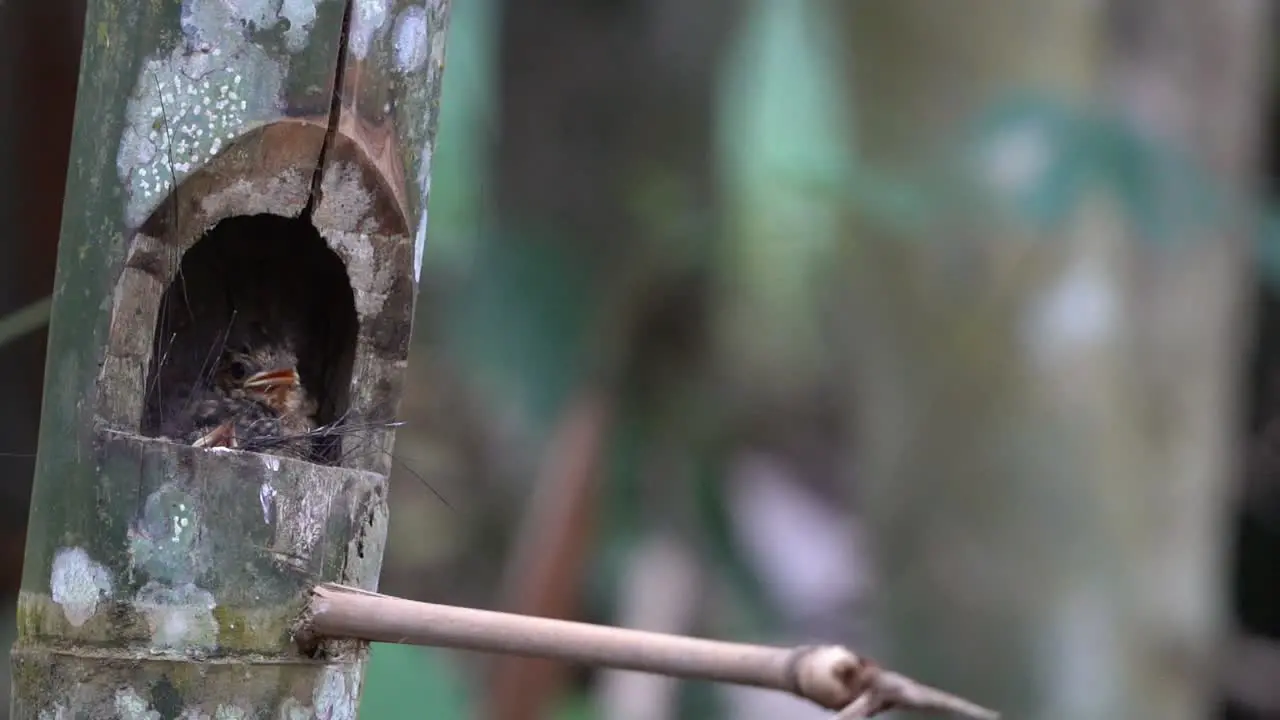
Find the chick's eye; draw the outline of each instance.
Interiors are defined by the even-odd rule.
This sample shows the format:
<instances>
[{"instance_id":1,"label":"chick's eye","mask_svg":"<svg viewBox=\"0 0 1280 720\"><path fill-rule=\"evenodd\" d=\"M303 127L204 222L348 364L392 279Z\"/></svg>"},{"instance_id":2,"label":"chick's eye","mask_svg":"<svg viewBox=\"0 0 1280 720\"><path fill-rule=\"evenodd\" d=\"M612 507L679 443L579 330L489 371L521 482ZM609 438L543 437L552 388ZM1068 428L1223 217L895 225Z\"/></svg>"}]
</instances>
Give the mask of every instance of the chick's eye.
<instances>
[{"instance_id":1,"label":"chick's eye","mask_svg":"<svg viewBox=\"0 0 1280 720\"><path fill-rule=\"evenodd\" d=\"M238 381L242 380L248 375L247 370L243 362L238 360L232 362L229 368L229 372L232 379Z\"/></svg>"}]
</instances>

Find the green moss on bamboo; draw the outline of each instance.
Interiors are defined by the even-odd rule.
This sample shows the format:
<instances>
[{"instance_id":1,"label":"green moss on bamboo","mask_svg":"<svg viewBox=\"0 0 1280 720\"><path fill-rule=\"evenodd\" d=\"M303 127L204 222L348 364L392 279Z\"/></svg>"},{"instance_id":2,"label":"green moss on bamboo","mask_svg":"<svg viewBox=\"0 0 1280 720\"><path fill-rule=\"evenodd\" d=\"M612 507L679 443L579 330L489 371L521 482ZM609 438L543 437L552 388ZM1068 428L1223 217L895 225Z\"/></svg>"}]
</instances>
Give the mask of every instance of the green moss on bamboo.
<instances>
[{"instance_id":1,"label":"green moss on bamboo","mask_svg":"<svg viewBox=\"0 0 1280 720\"><path fill-rule=\"evenodd\" d=\"M218 624L218 643L220 652L241 653L247 652L277 654L294 654L290 634L291 628L302 608L301 601L267 609L218 606L213 611L213 615Z\"/></svg>"},{"instance_id":2,"label":"green moss on bamboo","mask_svg":"<svg viewBox=\"0 0 1280 720\"><path fill-rule=\"evenodd\" d=\"M52 638L99 647L118 648L150 644L152 631L145 618L128 602L105 601L87 622L77 628L68 622L60 606L48 596L22 592L17 605L17 621L19 642ZM211 611L218 628L216 655L249 653L290 657L296 654L291 638L291 629L303 607L303 600L276 607L268 608L248 608L219 605Z\"/></svg>"}]
</instances>

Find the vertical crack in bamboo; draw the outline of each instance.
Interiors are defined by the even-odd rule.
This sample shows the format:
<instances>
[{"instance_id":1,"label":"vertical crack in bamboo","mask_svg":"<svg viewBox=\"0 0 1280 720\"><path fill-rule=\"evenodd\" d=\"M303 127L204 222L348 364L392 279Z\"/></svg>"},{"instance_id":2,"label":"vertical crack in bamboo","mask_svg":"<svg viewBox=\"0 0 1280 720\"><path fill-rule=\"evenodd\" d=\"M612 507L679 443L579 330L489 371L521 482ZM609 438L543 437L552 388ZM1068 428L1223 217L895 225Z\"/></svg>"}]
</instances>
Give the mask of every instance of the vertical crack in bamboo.
<instances>
[{"instance_id":1,"label":"vertical crack in bamboo","mask_svg":"<svg viewBox=\"0 0 1280 720\"><path fill-rule=\"evenodd\" d=\"M310 218L319 201L328 153L333 144L337 134L341 116L342 95L346 72L352 14L355 0L346 0L344 5L333 77L333 87L325 133L317 158L316 166L313 172L310 192L302 214L303 218Z\"/></svg>"}]
</instances>

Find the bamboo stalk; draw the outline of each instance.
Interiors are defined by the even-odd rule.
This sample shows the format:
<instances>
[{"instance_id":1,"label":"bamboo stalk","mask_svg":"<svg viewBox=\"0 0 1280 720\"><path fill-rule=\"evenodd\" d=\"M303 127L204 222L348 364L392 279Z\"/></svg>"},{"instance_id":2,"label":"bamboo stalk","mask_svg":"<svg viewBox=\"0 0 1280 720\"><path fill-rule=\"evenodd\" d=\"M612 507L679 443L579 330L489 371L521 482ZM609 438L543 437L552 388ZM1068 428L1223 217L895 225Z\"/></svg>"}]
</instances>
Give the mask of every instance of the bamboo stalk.
<instances>
[{"instance_id":1,"label":"bamboo stalk","mask_svg":"<svg viewBox=\"0 0 1280 720\"><path fill-rule=\"evenodd\" d=\"M872 660L840 646L774 647L725 642L412 601L334 584L317 585L295 635L308 645L325 638L353 638L369 641L433 646L543 658L679 677L754 686L793 693L832 710L843 710L839 718L868 718L889 709L947 712L976 720L996 720L998 713L881 668Z\"/></svg>"},{"instance_id":2,"label":"bamboo stalk","mask_svg":"<svg viewBox=\"0 0 1280 720\"><path fill-rule=\"evenodd\" d=\"M49 317L44 399L13 651L11 717L356 717L367 654L351 653L309 663L286 633L316 580L375 588L385 546L388 473L418 286L450 1L387 0L372 16L352 0L331 0L255 9L236 3L120 1L86 3L81 64L54 294L0 325L0 337L30 330ZM182 398L208 384L206 370L250 327L261 345L294 345L303 386L317 405L312 421L351 429L308 460L267 452L194 447L180 430L193 408Z\"/></svg>"}]
</instances>

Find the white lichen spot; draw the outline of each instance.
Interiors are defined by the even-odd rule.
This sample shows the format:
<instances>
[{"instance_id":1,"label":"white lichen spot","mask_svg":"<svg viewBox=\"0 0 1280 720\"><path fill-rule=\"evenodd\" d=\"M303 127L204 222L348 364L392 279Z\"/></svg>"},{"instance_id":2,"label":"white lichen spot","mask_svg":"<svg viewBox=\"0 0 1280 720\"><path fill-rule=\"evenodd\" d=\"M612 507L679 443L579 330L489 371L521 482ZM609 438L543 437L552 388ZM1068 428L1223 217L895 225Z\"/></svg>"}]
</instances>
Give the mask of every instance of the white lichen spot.
<instances>
[{"instance_id":1,"label":"white lichen spot","mask_svg":"<svg viewBox=\"0 0 1280 720\"><path fill-rule=\"evenodd\" d=\"M345 245L347 266L352 275L371 279L355 289L355 304L359 316L376 316L381 310L386 300L386 295L393 278L387 267L377 264L374 246L368 234L362 234L347 237Z\"/></svg>"},{"instance_id":2,"label":"white lichen spot","mask_svg":"<svg viewBox=\"0 0 1280 720\"><path fill-rule=\"evenodd\" d=\"M269 482L265 482L260 486L259 497L260 503L263 514L264 523L270 524L272 520L272 511L275 497L278 495L277 490L271 486Z\"/></svg>"},{"instance_id":3,"label":"white lichen spot","mask_svg":"<svg viewBox=\"0 0 1280 720\"><path fill-rule=\"evenodd\" d=\"M355 303L358 313L364 317L373 317L379 315L386 302L387 296L382 293L371 292L360 290L355 293Z\"/></svg>"},{"instance_id":4,"label":"white lichen spot","mask_svg":"<svg viewBox=\"0 0 1280 720\"><path fill-rule=\"evenodd\" d=\"M115 700L116 717L120 720L160 720L161 716L158 711L152 710L148 702L131 687L127 687L116 691Z\"/></svg>"},{"instance_id":5,"label":"white lichen spot","mask_svg":"<svg viewBox=\"0 0 1280 720\"><path fill-rule=\"evenodd\" d=\"M112 582L111 575L107 568L91 559L84 549L76 547L59 549L53 561L50 585L52 598L62 609L68 621L75 627L80 627L94 614L100 601L112 595Z\"/></svg>"},{"instance_id":6,"label":"white lichen spot","mask_svg":"<svg viewBox=\"0 0 1280 720\"><path fill-rule=\"evenodd\" d=\"M289 26L284 33L286 48L289 52L298 53L307 46L308 37L316 18L316 0L283 0L280 11L280 17L288 22Z\"/></svg>"},{"instance_id":7,"label":"white lichen spot","mask_svg":"<svg viewBox=\"0 0 1280 720\"><path fill-rule=\"evenodd\" d=\"M214 720L246 720L249 716L248 711L237 706L224 704L218 706L215 712Z\"/></svg>"},{"instance_id":8,"label":"white lichen spot","mask_svg":"<svg viewBox=\"0 0 1280 720\"><path fill-rule=\"evenodd\" d=\"M178 716L177 720L211 720L209 715L195 708L187 708Z\"/></svg>"},{"instance_id":9,"label":"white lichen spot","mask_svg":"<svg viewBox=\"0 0 1280 720\"><path fill-rule=\"evenodd\" d=\"M317 717L326 718L330 720L356 720L356 700L358 688L349 687L347 674L335 667L328 667L322 672L322 676L313 693L313 701Z\"/></svg>"},{"instance_id":10,"label":"white lichen spot","mask_svg":"<svg viewBox=\"0 0 1280 720\"><path fill-rule=\"evenodd\" d=\"M271 3L266 0L222 0L226 5L233 18L245 25L256 29L265 30L275 25L278 20L277 13L272 10Z\"/></svg>"},{"instance_id":11,"label":"white lichen spot","mask_svg":"<svg viewBox=\"0 0 1280 720\"><path fill-rule=\"evenodd\" d=\"M387 23L390 7L390 0L355 0L355 6L352 18L349 39L349 49L357 59L366 59L374 39Z\"/></svg>"},{"instance_id":12,"label":"white lichen spot","mask_svg":"<svg viewBox=\"0 0 1280 720\"><path fill-rule=\"evenodd\" d=\"M128 532L130 558L132 566L146 571L152 578L172 582L189 582L199 573L200 555L195 551L200 518L195 502L184 491L172 484L166 484L148 496L143 508L142 516Z\"/></svg>"},{"instance_id":13,"label":"white lichen spot","mask_svg":"<svg viewBox=\"0 0 1280 720\"><path fill-rule=\"evenodd\" d=\"M152 650L205 651L215 649L217 644L217 623L212 614L217 605L212 594L190 583L169 587L152 580L140 589L133 601L135 608L147 621L151 636Z\"/></svg>"},{"instance_id":14,"label":"white lichen spot","mask_svg":"<svg viewBox=\"0 0 1280 720\"><path fill-rule=\"evenodd\" d=\"M39 720L71 720L71 715L67 710L65 706L60 703L55 703L51 709L41 709L38 715Z\"/></svg>"},{"instance_id":15,"label":"white lichen spot","mask_svg":"<svg viewBox=\"0 0 1280 720\"><path fill-rule=\"evenodd\" d=\"M159 205L185 175L205 165L229 141L253 125L279 113L285 67L248 38L249 27L271 27L278 21L272 0L183 0L181 15L183 38L167 55L156 55L144 61L126 109L126 122L117 153L117 173L125 189L127 222L136 227ZM241 84L242 75L250 80Z\"/></svg>"},{"instance_id":16,"label":"white lichen spot","mask_svg":"<svg viewBox=\"0 0 1280 720\"><path fill-rule=\"evenodd\" d=\"M394 55L396 68L403 73L414 72L422 68L429 54L428 24L425 10L417 6L409 6L397 18L394 29Z\"/></svg>"},{"instance_id":17,"label":"white lichen spot","mask_svg":"<svg viewBox=\"0 0 1280 720\"><path fill-rule=\"evenodd\" d=\"M281 518L288 518L288 522L276 523L276 548L288 555L309 561L316 544L323 534L334 497L334 489L318 487L304 492L294 493L284 492L276 497L275 516Z\"/></svg>"},{"instance_id":18,"label":"white lichen spot","mask_svg":"<svg viewBox=\"0 0 1280 720\"><path fill-rule=\"evenodd\" d=\"M291 697L285 700L280 707L279 720L312 720L315 716L311 706L302 704L302 703Z\"/></svg>"}]
</instances>

